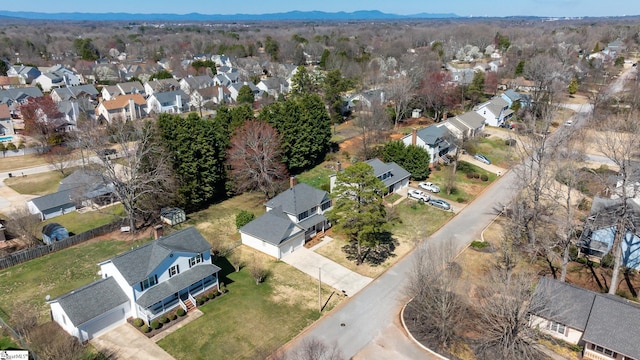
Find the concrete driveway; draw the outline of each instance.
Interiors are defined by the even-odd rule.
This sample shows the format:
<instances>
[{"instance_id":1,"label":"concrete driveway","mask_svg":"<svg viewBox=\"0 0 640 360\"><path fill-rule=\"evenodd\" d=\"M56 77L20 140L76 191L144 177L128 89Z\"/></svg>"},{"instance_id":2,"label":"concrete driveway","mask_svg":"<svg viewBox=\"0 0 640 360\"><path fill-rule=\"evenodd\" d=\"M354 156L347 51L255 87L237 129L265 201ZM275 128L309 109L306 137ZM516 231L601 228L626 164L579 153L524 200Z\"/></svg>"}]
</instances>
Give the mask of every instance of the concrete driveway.
<instances>
[{"instance_id":1,"label":"concrete driveway","mask_svg":"<svg viewBox=\"0 0 640 360\"><path fill-rule=\"evenodd\" d=\"M371 282L372 279L356 273L309 249L303 247L284 256L281 260L314 278L317 279L319 274L319 269L321 269L321 281L329 285L339 291L344 291L349 296L353 296Z\"/></svg>"},{"instance_id":2,"label":"concrete driveway","mask_svg":"<svg viewBox=\"0 0 640 360\"><path fill-rule=\"evenodd\" d=\"M98 337L91 340L90 343L98 349L106 354L113 354L115 359L124 360L133 359L173 360L174 358L167 353L152 340L147 337L128 323L126 323L118 327L103 334Z\"/></svg>"},{"instance_id":3,"label":"concrete driveway","mask_svg":"<svg viewBox=\"0 0 640 360\"><path fill-rule=\"evenodd\" d=\"M475 159L474 157L468 154L464 154L460 156L460 160L463 160L479 167L490 172L497 174L504 175L506 172L508 170L497 166L493 164L485 164L485 163Z\"/></svg>"}]
</instances>

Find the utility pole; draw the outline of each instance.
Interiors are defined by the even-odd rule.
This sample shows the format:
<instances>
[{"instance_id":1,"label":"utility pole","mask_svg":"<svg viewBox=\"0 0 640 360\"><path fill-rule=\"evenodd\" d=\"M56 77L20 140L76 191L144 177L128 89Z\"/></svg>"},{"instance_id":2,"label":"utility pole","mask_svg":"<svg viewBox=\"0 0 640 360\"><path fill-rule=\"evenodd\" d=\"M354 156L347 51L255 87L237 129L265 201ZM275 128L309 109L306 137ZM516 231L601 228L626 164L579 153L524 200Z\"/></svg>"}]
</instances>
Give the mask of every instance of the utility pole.
<instances>
[{"instance_id":1,"label":"utility pole","mask_svg":"<svg viewBox=\"0 0 640 360\"><path fill-rule=\"evenodd\" d=\"M321 267L319 267L318 284L318 294L319 310L320 314L322 311L322 304L321 285Z\"/></svg>"}]
</instances>

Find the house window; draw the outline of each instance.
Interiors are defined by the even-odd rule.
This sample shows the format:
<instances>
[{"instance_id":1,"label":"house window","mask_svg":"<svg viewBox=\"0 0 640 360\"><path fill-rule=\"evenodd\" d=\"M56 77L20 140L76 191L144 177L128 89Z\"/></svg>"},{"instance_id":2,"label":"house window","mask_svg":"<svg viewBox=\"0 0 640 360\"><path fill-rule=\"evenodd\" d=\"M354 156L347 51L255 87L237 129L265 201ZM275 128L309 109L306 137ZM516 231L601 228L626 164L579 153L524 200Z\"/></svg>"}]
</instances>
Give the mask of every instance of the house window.
<instances>
[{"instance_id":1,"label":"house window","mask_svg":"<svg viewBox=\"0 0 640 360\"><path fill-rule=\"evenodd\" d=\"M592 350L596 352L601 353L614 358L617 356L617 355L618 354L613 351L598 345L593 344L592 346Z\"/></svg>"},{"instance_id":2,"label":"house window","mask_svg":"<svg viewBox=\"0 0 640 360\"><path fill-rule=\"evenodd\" d=\"M309 217L309 211L305 211L301 213L298 216L298 221L300 221L308 217Z\"/></svg>"},{"instance_id":3,"label":"house window","mask_svg":"<svg viewBox=\"0 0 640 360\"><path fill-rule=\"evenodd\" d=\"M157 275L151 275L150 277L145 280L144 280L141 282L140 283L141 290L143 291L148 288L157 284Z\"/></svg>"},{"instance_id":4,"label":"house window","mask_svg":"<svg viewBox=\"0 0 640 360\"><path fill-rule=\"evenodd\" d=\"M566 326L560 323L555 322L553 321L549 321L548 324L547 328L552 331L564 335L566 330Z\"/></svg>"},{"instance_id":5,"label":"house window","mask_svg":"<svg viewBox=\"0 0 640 360\"><path fill-rule=\"evenodd\" d=\"M312 207L309 211L310 214L313 214L317 213L317 206L313 206L315 207Z\"/></svg>"},{"instance_id":6,"label":"house window","mask_svg":"<svg viewBox=\"0 0 640 360\"><path fill-rule=\"evenodd\" d=\"M321 209L324 211L330 208L331 206L331 200L327 201L325 203L321 204Z\"/></svg>"},{"instance_id":7,"label":"house window","mask_svg":"<svg viewBox=\"0 0 640 360\"><path fill-rule=\"evenodd\" d=\"M190 268L199 263L203 261L203 257L202 253L201 253L189 259L189 264Z\"/></svg>"},{"instance_id":8,"label":"house window","mask_svg":"<svg viewBox=\"0 0 640 360\"><path fill-rule=\"evenodd\" d=\"M180 273L179 266L180 265L175 265L169 268L169 277L172 277Z\"/></svg>"}]
</instances>

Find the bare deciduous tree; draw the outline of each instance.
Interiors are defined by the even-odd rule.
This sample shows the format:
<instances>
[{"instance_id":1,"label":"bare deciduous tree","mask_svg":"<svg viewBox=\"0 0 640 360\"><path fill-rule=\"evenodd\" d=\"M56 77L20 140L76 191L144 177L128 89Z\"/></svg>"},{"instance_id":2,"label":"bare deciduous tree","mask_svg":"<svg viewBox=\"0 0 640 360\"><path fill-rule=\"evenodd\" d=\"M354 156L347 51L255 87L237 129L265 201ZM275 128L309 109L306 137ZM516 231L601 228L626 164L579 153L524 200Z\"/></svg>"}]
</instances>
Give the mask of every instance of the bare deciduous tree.
<instances>
[{"instance_id":1,"label":"bare deciduous tree","mask_svg":"<svg viewBox=\"0 0 640 360\"><path fill-rule=\"evenodd\" d=\"M405 75L391 80L387 87L387 96L393 107L394 113L394 125L397 127L400 121L405 118L408 110L408 105L413 96L413 87L411 81Z\"/></svg>"},{"instance_id":2,"label":"bare deciduous tree","mask_svg":"<svg viewBox=\"0 0 640 360\"><path fill-rule=\"evenodd\" d=\"M27 206L23 206L12 211L8 216L7 228L8 232L16 236L22 237L27 240L30 246L34 246L40 242L38 236L41 232L42 223L37 215L31 214Z\"/></svg>"},{"instance_id":3,"label":"bare deciduous tree","mask_svg":"<svg viewBox=\"0 0 640 360\"><path fill-rule=\"evenodd\" d=\"M48 163L53 166L56 171L60 172L63 176L67 175L66 170L72 165L74 158L72 151L72 149L66 147L60 146L55 146L47 153L45 157Z\"/></svg>"},{"instance_id":4,"label":"bare deciduous tree","mask_svg":"<svg viewBox=\"0 0 640 360\"><path fill-rule=\"evenodd\" d=\"M264 193L267 198L273 197L281 187L282 181L288 177L286 168L281 158L280 140L276 131L267 123L257 120L250 120L245 122L243 126L237 129L231 139L231 148L228 153L228 161L231 167L230 176L233 180L235 186L238 191L258 190Z\"/></svg>"},{"instance_id":5,"label":"bare deciduous tree","mask_svg":"<svg viewBox=\"0 0 640 360\"><path fill-rule=\"evenodd\" d=\"M508 360L514 359L535 360L544 358L536 342L539 332L529 326L529 313L539 313L547 304L543 300L533 298L532 288L535 277L530 274L516 272L506 267L490 271L486 283L487 295L477 303L479 316L477 325L481 332L481 344L480 348L483 358L490 358Z\"/></svg>"},{"instance_id":6,"label":"bare deciduous tree","mask_svg":"<svg viewBox=\"0 0 640 360\"><path fill-rule=\"evenodd\" d=\"M113 185L115 196L123 205L131 231L136 231L138 220L147 218L158 211L160 206L172 195L173 179L168 157L157 138L155 126L149 121L112 122L109 127L110 136L106 136L100 131L91 131L82 139L87 142L87 146L98 158L97 165L105 183ZM120 157L116 162L101 153L107 145L106 141L110 137L120 150Z\"/></svg>"},{"instance_id":7,"label":"bare deciduous tree","mask_svg":"<svg viewBox=\"0 0 640 360\"><path fill-rule=\"evenodd\" d=\"M461 324L465 316L465 305L460 295L454 291L461 271L459 265L452 260L455 254L451 247L442 246L438 247L422 245L415 250L415 257L409 279L407 293L412 299L408 306L417 313L416 321L422 332L434 336L439 346L445 349L449 347L456 336L456 332L462 328Z\"/></svg>"}]
</instances>

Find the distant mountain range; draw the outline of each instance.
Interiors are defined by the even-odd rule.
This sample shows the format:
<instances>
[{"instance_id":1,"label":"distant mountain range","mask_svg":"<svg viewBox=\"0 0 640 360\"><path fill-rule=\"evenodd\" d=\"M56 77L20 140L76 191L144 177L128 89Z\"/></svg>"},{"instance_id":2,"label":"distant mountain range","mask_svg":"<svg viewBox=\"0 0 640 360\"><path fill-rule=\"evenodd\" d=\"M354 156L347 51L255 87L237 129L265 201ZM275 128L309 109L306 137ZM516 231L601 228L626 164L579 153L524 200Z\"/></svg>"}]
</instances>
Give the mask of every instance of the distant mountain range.
<instances>
[{"instance_id":1,"label":"distant mountain range","mask_svg":"<svg viewBox=\"0 0 640 360\"><path fill-rule=\"evenodd\" d=\"M455 14L451 13L445 14L436 14L424 13L409 15L401 15L384 13L376 10L349 12L297 11L267 14L240 14L228 15L191 13L187 14L144 14L122 13L82 13L78 12L68 13L17 12L0 10L0 18L44 20L89 21L270 21L293 20L303 21L307 20L333 20L337 21L358 20L391 20L414 19L431 19L460 18Z\"/></svg>"}]
</instances>

